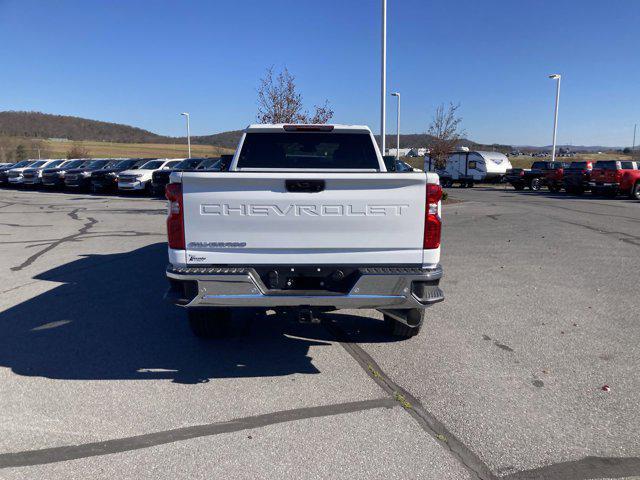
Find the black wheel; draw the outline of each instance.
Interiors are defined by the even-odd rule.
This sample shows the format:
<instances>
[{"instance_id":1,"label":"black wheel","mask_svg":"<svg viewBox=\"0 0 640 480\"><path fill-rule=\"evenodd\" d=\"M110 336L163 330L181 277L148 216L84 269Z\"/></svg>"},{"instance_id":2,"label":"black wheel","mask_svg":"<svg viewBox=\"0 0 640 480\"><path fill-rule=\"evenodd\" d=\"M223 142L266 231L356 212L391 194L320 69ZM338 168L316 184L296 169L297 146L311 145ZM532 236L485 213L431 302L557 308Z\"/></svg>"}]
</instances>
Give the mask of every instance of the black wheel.
<instances>
[{"instance_id":1,"label":"black wheel","mask_svg":"<svg viewBox=\"0 0 640 480\"><path fill-rule=\"evenodd\" d=\"M228 334L231 324L231 310L227 308L188 308L187 312L190 327L194 335L200 338L221 338Z\"/></svg>"},{"instance_id":2,"label":"black wheel","mask_svg":"<svg viewBox=\"0 0 640 480\"><path fill-rule=\"evenodd\" d=\"M514 189L518 191L520 191L524 190L525 186L526 185L520 184L515 184L517 185L513 185Z\"/></svg>"},{"instance_id":3,"label":"black wheel","mask_svg":"<svg viewBox=\"0 0 640 480\"><path fill-rule=\"evenodd\" d=\"M533 178L530 182L529 186L530 190L535 191L540 191L542 185L541 184L541 180L538 178Z\"/></svg>"},{"instance_id":4,"label":"black wheel","mask_svg":"<svg viewBox=\"0 0 640 480\"><path fill-rule=\"evenodd\" d=\"M467 181L467 188L472 188L474 187L474 183L473 181L469 181L468 183Z\"/></svg>"},{"instance_id":5,"label":"black wheel","mask_svg":"<svg viewBox=\"0 0 640 480\"><path fill-rule=\"evenodd\" d=\"M630 197L633 199L640 200L640 181L639 181L633 186L630 193Z\"/></svg>"},{"instance_id":6,"label":"black wheel","mask_svg":"<svg viewBox=\"0 0 640 480\"><path fill-rule=\"evenodd\" d=\"M408 322L414 326L404 324L387 314L383 314L385 326L387 330L392 336L402 338L411 338L419 333L424 321L425 309L412 309L407 311Z\"/></svg>"}]
</instances>

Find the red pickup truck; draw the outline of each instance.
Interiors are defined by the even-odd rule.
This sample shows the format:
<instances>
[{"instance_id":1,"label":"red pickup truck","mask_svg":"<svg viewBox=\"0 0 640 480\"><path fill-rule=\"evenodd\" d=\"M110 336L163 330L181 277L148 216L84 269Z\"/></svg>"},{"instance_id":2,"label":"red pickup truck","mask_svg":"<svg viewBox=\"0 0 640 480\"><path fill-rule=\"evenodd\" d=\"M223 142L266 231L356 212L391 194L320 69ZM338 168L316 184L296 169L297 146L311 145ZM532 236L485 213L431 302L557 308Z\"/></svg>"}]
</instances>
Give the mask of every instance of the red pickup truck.
<instances>
[{"instance_id":1,"label":"red pickup truck","mask_svg":"<svg viewBox=\"0 0 640 480\"><path fill-rule=\"evenodd\" d=\"M628 195L632 198L640 199L640 171L636 162L632 161L605 160L607 161L597 161L592 172L589 184L594 195L605 195L609 197L615 197L619 194Z\"/></svg>"},{"instance_id":2,"label":"red pickup truck","mask_svg":"<svg viewBox=\"0 0 640 480\"><path fill-rule=\"evenodd\" d=\"M571 163L569 168L564 169L563 178L563 187L568 194L574 194L581 195L585 191L590 189L589 182L591 179L591 173L593 169L593 161L576 161Z\"/></svg>"},{"instance_id":3,"label":"red pickup truck","mask_svg":"<svg viewBox=\"0 0 640 480\"><path fill-rule=\"evenodd\" d=\"M560 192L563 186L563 180L564 170L570 167L570 163L566 162L550 162L545 171L543 182L546 185L550 192L555 193Z\"/></svg>"}]
</instances>

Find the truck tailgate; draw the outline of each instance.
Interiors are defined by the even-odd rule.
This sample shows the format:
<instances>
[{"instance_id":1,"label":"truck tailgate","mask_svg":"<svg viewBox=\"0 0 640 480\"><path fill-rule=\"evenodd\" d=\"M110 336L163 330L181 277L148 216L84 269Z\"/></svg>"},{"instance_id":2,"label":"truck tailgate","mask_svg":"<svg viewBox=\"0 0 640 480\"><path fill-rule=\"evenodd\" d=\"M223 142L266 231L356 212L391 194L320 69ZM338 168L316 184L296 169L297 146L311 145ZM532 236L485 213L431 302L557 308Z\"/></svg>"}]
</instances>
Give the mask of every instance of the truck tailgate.
<instances>
[{"instance_id":1,"label":"truck tailgate","mask_svg":"<svg viewBox=\"0 0 640 480\"><path fill-rule=\"evenodd\" d=\"M309 173L189 172L182 174L186 252L186 262L191 265L204 264L226 265L293 264L422 264L425 209L426 174L422 172L403 173Z\"/></svg>"}]
</instances>

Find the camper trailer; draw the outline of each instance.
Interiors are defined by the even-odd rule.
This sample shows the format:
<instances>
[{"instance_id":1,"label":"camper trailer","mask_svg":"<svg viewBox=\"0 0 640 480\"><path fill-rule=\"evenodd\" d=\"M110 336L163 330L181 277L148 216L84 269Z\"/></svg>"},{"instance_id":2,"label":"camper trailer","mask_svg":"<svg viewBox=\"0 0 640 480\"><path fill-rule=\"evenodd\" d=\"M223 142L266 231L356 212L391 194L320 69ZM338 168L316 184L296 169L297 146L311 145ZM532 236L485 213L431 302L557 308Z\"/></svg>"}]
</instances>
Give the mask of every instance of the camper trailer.
<instances>
[{"instance_id":1,"label":"camper trailer","mask_svg":"<svg viewBox=\"0 0 640 480\"><path fill-rule=\"evenodd\" d=\"M459 183L461 187L471 187L476 183L480 182L497 183L502 181L507 170L513 167L505 154L496 152L459 150L453 153L448 157L445 168L440 169L436 168L434 160L429 156L425 157L425 171L435 172L439 174L441 185L446 187L451 186L455 183Z\"/></svg>"}]
</instances>

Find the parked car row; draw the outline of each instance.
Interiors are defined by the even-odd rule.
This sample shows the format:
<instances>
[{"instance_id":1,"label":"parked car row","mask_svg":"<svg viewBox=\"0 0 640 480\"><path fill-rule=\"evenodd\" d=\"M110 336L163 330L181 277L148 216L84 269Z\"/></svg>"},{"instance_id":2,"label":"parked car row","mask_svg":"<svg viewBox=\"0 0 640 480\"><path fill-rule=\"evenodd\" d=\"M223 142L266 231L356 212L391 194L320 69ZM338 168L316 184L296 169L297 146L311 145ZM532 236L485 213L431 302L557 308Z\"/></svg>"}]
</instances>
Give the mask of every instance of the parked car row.
<instances>
[{"instance_id":1,"label":"parked car row","mask_svg":"<svg viewBox=\"0 0 640 480\"><path fill-rule=\"evenodd\" d=\"M164 195L164 187L169 181L169 176L172 171L184 171L201 170L219 171L228 168L230 155L216 158L162 159L156 158L106 159L81 159L63 160L59 159L37 160L26 160L13 164L0 167L0 185L30 187L40 187L44 189L64 189L79 191L103 192L126 191L139 191L158 196Z\"/></svg>"},{"instance_id":2,"label":"parked car row","mask_svg":"<svg viewBox=\"0 0 640 480\"><path fill-rule=\"evenodd\" d=\"M523 190L527 188L533 191L538 191L545 187L554 194L563 190L568 193L580 195L587 191L597 196L615 197L621 194L640 201L640 166L638 161L602 160L594 162L590 161L562 162L533 162L531 169L514 168L509 170L505 178L516 190Z\"/></svg>"}]
</instances>

